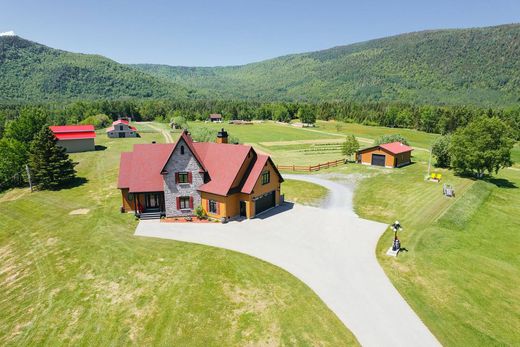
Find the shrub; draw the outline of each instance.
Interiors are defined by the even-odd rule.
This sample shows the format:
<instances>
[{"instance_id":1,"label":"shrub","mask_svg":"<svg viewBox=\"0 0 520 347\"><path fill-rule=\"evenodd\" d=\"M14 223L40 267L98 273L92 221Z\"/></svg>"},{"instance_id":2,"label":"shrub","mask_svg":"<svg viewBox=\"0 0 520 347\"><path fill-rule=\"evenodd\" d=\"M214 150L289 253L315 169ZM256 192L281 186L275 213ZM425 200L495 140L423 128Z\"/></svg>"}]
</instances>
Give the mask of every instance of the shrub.
<instances>
[{"instance_id":1,"label":"shrub","mask_svg":"<svg viewBox=\"0 0 520 347\"><path fill-rule=\"evenodd\" d=\"M206 211L203 209L202 205L200 205L196 207L195 211L195 215L200 219L206 219L207 217Z\"/></svg>"},{"instance_id":2,"label":"shrub","mask_svg":"<svg viewBox=\"0 0 520 347\"><path fill-rule=\"evenodd\" d=\"M378 145L382 144L395 142L399 142L406 145L409 145L407 139L403 136L399 134L392 134L388 135L383 135L377 138L375 141L374 145Z\"/></svg>"},{"instance_id":3,"label":"shrub","mask_svg":"<svg viewBox=\"0 0 520 347\"><path fill-rule=\"evenodd\" d=\"M443 168L446 168L450 166L451 157L449 151L450 139L450 135L445 135L447 136L442 136L436 139L432 146L432 155L436 158L436 162L435 166Z\"/></svg>"}]
</instances>

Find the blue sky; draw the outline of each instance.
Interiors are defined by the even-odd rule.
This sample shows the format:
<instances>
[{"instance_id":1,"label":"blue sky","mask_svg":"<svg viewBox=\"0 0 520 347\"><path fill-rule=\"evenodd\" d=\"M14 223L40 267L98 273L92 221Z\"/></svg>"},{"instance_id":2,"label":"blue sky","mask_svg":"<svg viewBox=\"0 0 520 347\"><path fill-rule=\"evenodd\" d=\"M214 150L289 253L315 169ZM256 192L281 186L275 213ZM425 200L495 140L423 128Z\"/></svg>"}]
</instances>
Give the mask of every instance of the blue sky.
<instances>
[{"instance_id":1,"label":"blue sky","mask_svg":"<svg viewBox=\"0 0 520 347\"><path fill-rule=\"evenodd\" d=\"M52 47L76 52L101 54L122 63L155 63L194 66L237 65L294 53L317 50L402 33L427 29L486 26L520 22L520 0L515 0L432 0L398 1L386 0L330 1L326 0L314 1L273 1L269 0L259 1L125 1L95 0L87 1L41 0L37 1L15 0L8 1L0 0L0 32L12 30L20 36Z\"/></svg>"}]
</instances>

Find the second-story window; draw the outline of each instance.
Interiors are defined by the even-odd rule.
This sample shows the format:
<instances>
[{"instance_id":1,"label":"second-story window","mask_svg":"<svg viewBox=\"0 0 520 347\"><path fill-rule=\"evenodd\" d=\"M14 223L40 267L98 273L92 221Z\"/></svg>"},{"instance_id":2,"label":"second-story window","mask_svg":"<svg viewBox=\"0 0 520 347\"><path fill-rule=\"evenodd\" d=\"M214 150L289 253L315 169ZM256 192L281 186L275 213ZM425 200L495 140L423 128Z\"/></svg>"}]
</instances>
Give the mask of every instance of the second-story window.
<instances>
[{"instance_id":1,"label":"second-story window","mask_svg":"<svg viewBox=\"0 0 520 347\"><path fill-rule=\"evenodd\" d=\"M268 171L266 171L262 173L262 184L264 185L269 183L270 181L270 172Z\"/></svg>"},{"instance_id":2,"label":"second-story window","mask_svg":"<svg viewBox=\"0 0 520 347\"><path fill-rule=\"evenodd\" d=\"M189 176L187 172L181 172L179 173L178 174L178 178L177 183L189 183Z\"/></svg>"}]
</instances>

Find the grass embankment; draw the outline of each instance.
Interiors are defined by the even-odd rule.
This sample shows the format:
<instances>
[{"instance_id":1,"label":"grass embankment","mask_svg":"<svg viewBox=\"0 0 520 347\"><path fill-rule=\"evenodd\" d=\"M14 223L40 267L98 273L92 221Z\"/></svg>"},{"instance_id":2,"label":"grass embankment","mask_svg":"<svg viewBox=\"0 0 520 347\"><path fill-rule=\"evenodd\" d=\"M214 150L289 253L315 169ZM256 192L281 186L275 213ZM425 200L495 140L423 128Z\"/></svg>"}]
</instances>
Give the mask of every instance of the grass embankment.
<instances>
[{"instance_id":1,"label":"grass embankment","mask_svg":"<svg viewBox=\"0 0 520 347\"><path fill-rule=\"evenodd\" d=\"M136 222L132 215L119 213L120 196L116 186L119 152L130 149L133 143L164 141L162 134L143 133L140 139L108 139L101 133L96 140L97 144L107 146L106 150L71 155L78 163L78 175L88 180L82 185L62 191L28 193L16 190L4 194L0 206L0 345L183 345L219 346L256 344L261 345L357 345L355 338L313 292L301 282L283 270L252 257L221 249L166 240L133 237ZM81 209L88 209L88 214L72 215L68 213Z\"/></svg>"},{"instance_id":2,"label":"grass embankment","mask_svg":"<svg viewBox=\"0 0 520 347\"><path fill-rule=\"evenodd\" d=\"M520 340L520 259L518 248L520 241L520 173L513 170L502 170L495 179L488 181L477 181L453 176L450 171L440 170L444 176L443 182L453 184L456 190L457 197L452 199L442 196L442 183L427 182L423 180L427 164L422 162L397 170L378 170L359 184L355 196L355 208L362 217L389 223L397 219L403 224L404 230L400 235L403 244L409 251L400 254L397 259L384 255L391 243L393 234L389 229L381 238L377 250L377 255L385 271L400 292L443 345L451 346L494 345L518 345Z\"/></svg>"},{"instance_id":3,"label":"grass embankment","mask_svg":"<svg viewBox=\"0 0 520 347\"><path fill-rule=\"evenodd\" d=\"M308 182L290 179L286 179L282 185L282 192L285 196L285 200L293 202L300 204L312 206L318 206L323 203L328 193L328 189L320 185Z\"/></svg>"}]
</instances>

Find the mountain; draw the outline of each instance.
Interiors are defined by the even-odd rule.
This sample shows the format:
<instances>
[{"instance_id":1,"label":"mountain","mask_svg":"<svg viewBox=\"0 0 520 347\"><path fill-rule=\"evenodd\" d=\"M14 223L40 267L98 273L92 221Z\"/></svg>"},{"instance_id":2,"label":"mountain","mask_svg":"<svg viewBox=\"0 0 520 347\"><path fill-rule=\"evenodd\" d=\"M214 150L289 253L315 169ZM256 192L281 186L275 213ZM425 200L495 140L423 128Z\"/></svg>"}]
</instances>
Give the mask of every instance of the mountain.
<instances>
[{"instance_id":1,"label":"mountain","mask_svg":"<svg viewBox=\"0 0 520 347\"><path fill-rule=\"evenodd\" d=\"M295 54L241 66L221 67L178 67L162 65L131 65L136 69L157 77L183 85L209 97L272 100L304 100L313 101L336 100L379 101L398 101L418 103L449 104L471 104L485 106L518 104L520 100L520 24L513 24L485 28L425 31L399 35L310 53Z\"/></svg>"},{"instance_id":2,"label":"mountain","mask_svg":"<svg viewBox=\"0 0 520 347\"><path fill-rule=\"evenodd\" d=\"M169 97L186 98L189 93L188 89L171 82L165 81L149 75L101 56L73 53L55 49L11 35L0 36L0 101L16 102L21 101L33 101L108 98L134 97L139 98L156 98Z\"/></svg>"}]
</instances>

